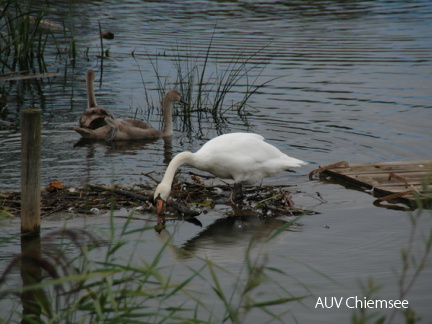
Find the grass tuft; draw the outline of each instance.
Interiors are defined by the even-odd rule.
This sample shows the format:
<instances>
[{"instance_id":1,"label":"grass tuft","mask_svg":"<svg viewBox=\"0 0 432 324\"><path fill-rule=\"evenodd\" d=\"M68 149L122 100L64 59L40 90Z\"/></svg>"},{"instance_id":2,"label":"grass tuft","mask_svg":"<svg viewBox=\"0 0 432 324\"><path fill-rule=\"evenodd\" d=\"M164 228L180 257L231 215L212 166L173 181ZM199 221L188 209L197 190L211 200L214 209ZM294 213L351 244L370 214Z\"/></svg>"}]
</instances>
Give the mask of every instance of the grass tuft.
<instances>
[{"instance_id":1,"label":"grass tuft","mask_svg":"<svg viewBox=\"0 0 432 324\"><path fill-rule=\"evenodd\" d=\"M251 309L258 309L271 318L281 316L271 311L272 307L286 303L301 300L302 296L274 297L270 299L256 298L252 296L262 284L271 281L267 271L275 272L267 266L265 257L262 262L252 259L249 248L240 274L234 274L206 258L197 268L186 266L187 273L183 273L182 280L173 280L174 269L168 270L162 263L162 257L171 245L170 240L166 241L152 259L137 260L136 255L141 255L140 251L134 250L127 261L122 258L122 247L130 241L130 236L137 234L138 229L130 228L133 212L123 225L114 224L111 217L110 229L101 237L86 230L68 229L51 232L41 239L42 247L32 244L33 248L15 257L0 278L0 298L27 293L30 302L20 299L27 311L21 315L24 323L141 323L158 322L181 323L216 323L224 320L234 323L243 323ZM38 269L42 275L21 287L11 288L9 283L6 289L6 279L14 269L32 255L32 269ZM212 291L214 295L203 300L202 292L196 291L197 280L208 287L206 294ZM220 275L232 277L237 284L227 289L222 282ZM222 315L214 306L214 300L220 300L225 310ZM142 233L154 229L153 227L139 228ZM13 322L14 315L9 315L7 319ZM251 246L259 243L251 241Z\"/></svg>"}]
</instances>

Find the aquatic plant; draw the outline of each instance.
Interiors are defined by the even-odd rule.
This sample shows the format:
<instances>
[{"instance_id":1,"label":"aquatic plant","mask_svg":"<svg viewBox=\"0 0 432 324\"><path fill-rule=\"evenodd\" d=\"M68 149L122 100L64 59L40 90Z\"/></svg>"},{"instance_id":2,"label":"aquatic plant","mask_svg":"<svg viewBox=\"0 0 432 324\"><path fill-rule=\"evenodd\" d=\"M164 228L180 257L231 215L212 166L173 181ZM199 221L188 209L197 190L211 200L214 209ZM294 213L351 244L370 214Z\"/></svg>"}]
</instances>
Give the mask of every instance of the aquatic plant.
<instances>
[{"instance_id":1,"label":"aquatic plant","mask_svg":"<svg viewBox=\"0 0 432 324\"><path fill-rule=\"evenodd\" d=\"M11 100L9 96L16 86L18 93L25 93L34 91L43 98L43 81L41 77L55 76L58 72L48 72L48 66L53 61L58 62L65 52L61 49L54 32L62 31L66 39L68 33L66 28L55 24L49 20L45 19L45 9L37 6L41 4L31 0L24 1L18 0L7 0L2 2L0 9L0 79L10 81L20 81L15 84L4 82L0 83L0 118L5 121L1 123L1 127L13 127L20 124L15 122L15 118L12 110L15 108L19 109L21 104L20 96ZM66 62L74 61L76 54L75 43L72 38L70 42L70 48L66 50L67 57ZM50 57L46 64L48 48L54 49L54 56ZM45 102L42 98L39 102L42 109Z\"/></svg>"},{"instance_id":2,"label":"aquatic plant","mask_svg":"<svg viewBox=\"0 0 432 324\"><path fill-rule=\"evenodd\" d=\"M258 83L263 71L268 64L268 60L258 60L257 57L263 48L257 50L252 53L248 53L245 51L239 51L232 55L228 61L222 62L216 56L213 61L212 44L212 37L204 55L199 55L195 61L190 62L190 59L195 56L190 53L183 56L178 49L174 57L174 62L177 73L177 78L175 83L179 85L181 92L186 94L186 99L190 104L188 108L184 113L189 115L192 111L210 113L215 122L221 120L227 111L235 111L241 116L246 116L246 111L247 103L251 96L275 78ZM235 92L242 93L241 97L236 99L228 97ZM231 103L226 103L231 99Z\"/></svg>"},{"instance_id":3,"label":"aquatic plant","mask_svg":"<svg viewBox=\"0 0 432 324\"><path fill-rule=\"evenodd\" d=\"M45 54L48 43L53 44L57 49L57 55L60 55L65 51L61 50L55 35L53 31L62 31L66 39L67 35L67 30L64 26L60 26L46 19L45 14L46 9L39 7L37 3L31 0L26 1L14 0L7 0L2 2L2 6L0 9L0 61L2 68L1 73L11 72L32 73L43 73L47 71L47 65L45 62ZM66 51L72 61L76 56L75 43L72 38L70 44L70 48Z\"/></svg>"},{"instance_id":4,"label":"aquatic plant","mask_svg":"<svg viewBox=\"0 0 432 324\"><path fill-rule=\"evenodd\" d=\"M289 303L304 303L305 299L313 295L311 288L304 284L305 294L293 294L284 284L284 276L290 277L284 270L270 265L265 252L257 253L262 243L269 242L288 230L298 221L297 217L281 226L272 228L263 236L262 230L253 236L246 250L238 271L234 273L208 258L200 259L188 250L175 247L169 239L164 240L159 250L149 259L139 250L143 243L140 238L154 231L163 230L164 226L136 226L134 212L120 225L111 213L109 229L96 235L88 230L68 229L55 231L43 237L39 245L32 243L30 250L23 249L23 253L13 259L0 276L0 299L15 296L10 313L2 311L0 321L12 323L23 319L23 323L109 323L113 322L122 323L174 322L183 323L245 323L258 314L269 322L284 322L291 315L288 308L277 306ZM428 264L432 245L432 232L430 228L419 235L419 229L425 230L421 222L426 211L421 208L410 215L412 226L407 246L401 253L402 263L398 283L400 300L406 298L418 277ZM383 313L361 308L355 310L351 318L352 324L369 323L390 323L401 322L396 312ZM27 262L26 269L36 266L40 268L39 273L32 270L30 280L25 271L21 272L26 281L24 287L13 287L9 278L13 269ZM186 263L179 263L172 267L164 266L163 255L167 250L174 251L180 261L195 257L194 267ZM361 285L366 300L373 299L379 292L381 287L371 278ZM405 323L415 323L418 317L412 308L407 308L402 314ZM424 240L423 250L414 248L414 240L420 237ZM308 267L330 282L334 279ZM21 314L17 304L25 307L28 312ZM127 258L121 250L129 244ZM182 274L180 280L173 275L179 270ZM227 278L232 279L233 285L226 287ZM8 243L9 238L0 240L0 245ZM133 240L137 242L131 250L130 245ZM264 288L268 291L270 286L271 294L266 294Z\"/></svg>"},{"instance_id":5,"label":"aquatic plant","mask_svg":"<svg viewBox=\"0 0 432 324\"><path fill-rule=\"evenodd\" d=\"M251 248L261 244L257 238L252 239L247 250L239 273L234 274L209 259L202 259L201 265L195 268L185 265L182 272L182 280L176 281L173 277L174 268L168 268L161 263L164 252L172 247L170 240L166 240L154 257L150 260L141 254L138 243L126 259L121 258L123 246L130 244L131 235L144 235L150 231L157 230L154 226L130 227L133 218L133 211L122 225L114 224L114 216L110 216L110 226L107 232L96 235L87 230L71 229L55 231L42 238L39 244L31 243L31 248L13 259L0 278L0 298L7 296L21 296L20 301L26 309L22 315L22 323L38 323L42 322L57 323L146 323L153 322L218 323L225 321L242 324L252 310L257 310L271 319L279 320L284 315L271 310L273 306L302 300L305 296L293 296L280 283L273 279L272 273L283 274L283 271L268 266L265 254L251 253ZM11 288L10 282L7 286L5 282L13 268L28 262L24 269L34 269L27 272L33 275L22 288ZM196 280L200 280L199 285L208 285L215 295L210 297L212 301L203 299L200 292L196 291ZM263 298L258 291L263 283L274 285L270 299ZM235 283L234 287L229 289L222 287L220 278L221 275L231 277ZM269 231L268 239L288 229L295 221L286 224L276 233ZM8 316L0 320L17 321L17 314L6 315L4 311L1 316ZM221 314L215 308L214 302L219 300L223 310ZM284 296L279 298L274 292L279 288ZM23 278L28 278L27 273L21 269ZM183 255L191 252L181 250L177 252ZM206 276L205 271L210 272L210 278Z\"/></svg>"},{"instance_id":6,"label":"aquatic plant","mask_svg":"<svg viewBox=\"0 0 432 324\"><path fill-rule=\"evenodd\" d=\"M251 53L244 50L232 54L229 59L221 58L213 50L213 35L204 53L183 52L180 48L173 46L171 53L164 52L163 57L172 61L174 65L175 76L170 79L162 74L159 67L159 60L161 56L146 53L146 59L150 62L156 78L156 84L159 91L159 99L161 100L166 92L172 88L178 88L189 105L181 110L185 128L189 131L194 127L193 120L197 120L198 127L204 115L209 115L216 124L226 120L226 112L235 112L244 120L246 120L248 103L249 99L260 89L277 78L272 78L261 83L262 73L268 63L268 59L258 59L259 55L263 48L255 50ZM141 75L148 107L155 107L148 99L149 95L142 75ZM139 65L137 54L131 53Z\"/></svg>"},{"instance_id":7,"label":"aquatic plant","mask_svg":"<svg viewBox=\"0 0 432 324\"><path fill-rule=\"evenodd\" d=\"M39 70L44 72L45 68L43 60L43 54L45 49L46 39L38 30L44 15L42 11L37 11L32 8L32 2L25 2L14 0L7 0L0 12L0 42L1 46L0 61L2 64L2 72L5 72L5 68L11 71L21 70L28 71L30 70L35 71L35 60L39 66Z\"/></svg>"}]
</instances>

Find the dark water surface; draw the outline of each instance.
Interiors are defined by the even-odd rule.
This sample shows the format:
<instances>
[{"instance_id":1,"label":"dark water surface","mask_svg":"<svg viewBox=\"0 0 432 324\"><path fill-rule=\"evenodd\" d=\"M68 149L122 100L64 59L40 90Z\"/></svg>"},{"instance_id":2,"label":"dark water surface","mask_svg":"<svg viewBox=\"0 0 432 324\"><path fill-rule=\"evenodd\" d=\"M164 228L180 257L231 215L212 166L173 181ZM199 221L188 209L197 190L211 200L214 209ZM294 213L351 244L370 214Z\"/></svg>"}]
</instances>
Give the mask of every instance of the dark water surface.
<instances>
[{"instance_id":1,"label":"dark water surface","mask_svg":"<svg viewBox=\"0 0 432 324\"><path fill-rule=\"evenodd\" d=\"M206 1L173 1L160 3L151 1L75 1L71 3L58 1L47 17L58 24L64 23L73 33L79 52L75 67L52 60L49 71L59 71L58 77L33 81L3 81L9 88L9 112L0 125L0 191L20 190L20 149L19 110L35 106L43 111L42 181L44 185L53 179L74 187L92 183L129 185L142 182L152 183L142 172L163 171L172 155L185 150L196 150L209 139L222 133L237 131L256 132L288 154L311 163L294 174L288 173L266 180L265 184L290 184L303 193L293 196L295 204L316 210L321 214L303 218L301 230L281 235L267 250L270 265L283 269L289 276L285 289L297 295L314 294L301 304L287 304L283 321L297 320L301 323L347 323L353 310L347 308L315 309L317 297L338 297L363 296L357 279L365 280L370 277L383 286L377 297L388 299L398 299L396 270L400 269L400 251L405 246L411 226L406 212L377 208L372 205L374 198L365 193L348 190L339 185L307 180L307 175L313 168L343 160L350 162L403 161L432 159L432 4L428 1L324 1L238 1L234 2ZM159 99L157 72L165 89L176 87L177 63L180 57L183 70L195 62L201 66L211 43L206 81L212 83L217 73L232 66L234 57L251 57L250 66L256 65L232 90L225 102L226 112L221 116L192 111L188 118L179 107L175 117L174 136L170 145L161 140L146 142L75 145L80 137L72 129L86 105L85 72L91 67L97 74L96 96L99 104L108 108L118 117L137 116L158 128L161 118L158 110L147 108L146 94L157 108ZM221 263L234 273L242 267L239 258L243 255L252 233L237 223L222 231L231 234L220 236L220 231L201 232L207 227L215 226L215 220L226 218L229 208L221 208L200 217L203 229L183 222L167 224L175 245L188 247L200 256L207 257ZM430 265L407 298L423 320L431 320L432 271ZM228 107L239 99L253 81L264 86L250 98L244 115ZM115 33L115 39L103 43L111 58L102 62L97 56L100 46L98 21L103 29ZM76 227L82 222L104 228L108 222L106 216L89 220L73 220L68 223ZM199 261L192 258L177 264L174 252L163 260L169 264L197 266ZM147 239L149 257L158 250L160 242L150 235ZM1 220L7 234L16 232L20 227L15 221ZM10 258L17 246L12 244L0 253L2 264ZM59 220L43 221L44 231L64 225ZM317 191L327 202L322 203L312 197ZM227 276L222 285L230 287L233 279ZM187 277L186 271L176 271L179 279ZM272 289L264 287L264 294L272 295ZM204 292L204 297L213 300L211 293ZM431 228L428 214L425 229ZM415 246L422 247L420 236ZM151 224L153 215L146 215Z\"/></svg>"}]
</instances>

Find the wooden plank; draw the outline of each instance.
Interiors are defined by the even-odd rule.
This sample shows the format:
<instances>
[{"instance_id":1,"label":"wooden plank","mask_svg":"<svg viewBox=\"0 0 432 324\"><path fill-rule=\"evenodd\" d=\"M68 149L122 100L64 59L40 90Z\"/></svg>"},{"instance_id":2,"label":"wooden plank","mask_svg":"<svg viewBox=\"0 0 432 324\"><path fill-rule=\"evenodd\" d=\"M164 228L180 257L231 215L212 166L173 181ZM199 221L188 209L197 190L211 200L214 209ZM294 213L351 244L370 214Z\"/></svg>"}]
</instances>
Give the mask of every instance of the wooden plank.
<instances>
[{"instance_id":1,"label":"wooden plank","mask_svg":"<svg viewBox=\"0 0 432 324\"><path fill-rule=\"evenodd\" d=\"M418 174L411 176L407 176L404 174L396 174L402 177L406 182L393 178L389 180L389 174L370 174L358 176L354 175L344 175L344 176L353 178L366 183L373 184L369 181L372 181L375 185L398 186L404 186L405 188L411 185L415 187L419 187L421 190L422 184L422 179L423 175Z\"/></svg>"},{"instance_id":2,"label":"wooden plank","mask_svg":"<svg viewBox=\"0 0 432 324\"><path fill-rule=\"evenodd\" d=\"M386 173L384 172L391 173L389 172L397 173L401 173L405 172L409 173L414 172L423 172L432 171L432 164L414 164L411 166L403 165L397 166L393 166L371 165L364 166L358 165L351 165L347 168L337 168L332 170L340 170L341 173Z\"/></svg>"},{"instance_id":3,"label":"wooden plank","mask_svg":"<svg viewBox=\"0 0 432 324\"><path fill-rule=\"evenodd\" d=\"M413 174L417 173L421 176L428 172L426 171L428 170L408 170L404 169L398 170L379 170L359 169L352 169L340 170L336 169L335 172L338 172L342 174L349 175L373 174L387 174L387 175L391 173L400 174L404 173L407 174Z\"/></svg>"},{"instance_id":4,"label":"wooden plank","mask_svg":"<svg viewBox=\"0 0 432 324\"><path fill-rule=\"evenodd\" d=\"M398 200L411 205L416 205L416 197L415 193L420 193L422 198L431 202L432 198L431 182L432 176L432 160L421 160L419 161L407 161L347 164L346 162L337 163L315 170L310 173L310 178L317 173L323 174L332 178L352 185L361 189L373 189L375 195L381 196L395 196ZM424 190L424 184L427 182L428 189Z\"/></svg>"},{"instance_id":5,"label":"wooden plank","mask_svg":"<svg viewBox=\"0 0 432 324\"><path fill-rule=\"evenodd\" d=\"M351 163L350 162L349 167L353 168L358 167L362 168L373 167L381 168L385 169L392 168L396 168L418 166L422 167L423 166L431 166L432 162L432 160L418 160L416 161L400 161L386 162L364 163Z\"/></svg>"}]
</instances>

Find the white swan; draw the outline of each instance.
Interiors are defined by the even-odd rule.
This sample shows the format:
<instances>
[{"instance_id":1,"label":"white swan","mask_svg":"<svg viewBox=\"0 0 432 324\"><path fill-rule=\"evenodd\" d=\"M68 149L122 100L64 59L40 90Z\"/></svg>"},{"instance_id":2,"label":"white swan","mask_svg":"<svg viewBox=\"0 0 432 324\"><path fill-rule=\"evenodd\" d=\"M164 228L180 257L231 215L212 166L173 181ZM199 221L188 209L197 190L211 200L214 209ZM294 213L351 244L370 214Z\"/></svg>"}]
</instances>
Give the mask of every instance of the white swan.
<instances>
[{"instance_id":1,"label":"white swan","mask_svg":"<svg viewBox=\"0 0 432 324\"><path fill-rule=\"evenodd\" d=\"M282 171L295 167L305 165L308 163L288 156L274 146L265 142L263 136L252 133L231 133L216 137L204 144L201 149L195 153L185 152L180 153L174 157L167 167L165 174L161 182L157 187L154 194L154 201L156 202L158 214L163 214L166 199L169 197L174 176L176 171L182 164L186 164L198 169L209 172L218 177L226 179L232 179L236 182L234 189L241 188L241 184L251 184Z\"/></svg>"}]
</instances>

